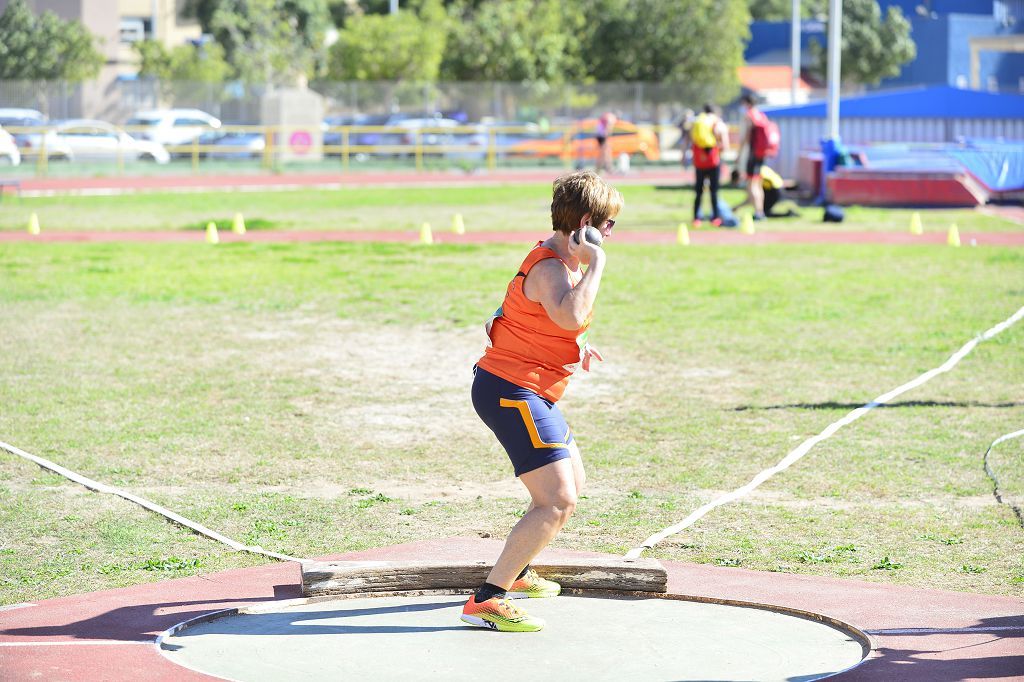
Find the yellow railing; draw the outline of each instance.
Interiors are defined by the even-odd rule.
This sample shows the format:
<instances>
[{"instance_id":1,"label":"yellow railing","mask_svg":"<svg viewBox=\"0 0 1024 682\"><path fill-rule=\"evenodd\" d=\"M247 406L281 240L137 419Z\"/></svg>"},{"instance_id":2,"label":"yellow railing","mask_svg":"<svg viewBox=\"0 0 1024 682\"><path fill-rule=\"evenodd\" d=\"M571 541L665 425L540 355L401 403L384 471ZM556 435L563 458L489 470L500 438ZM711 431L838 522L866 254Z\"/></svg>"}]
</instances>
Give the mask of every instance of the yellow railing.
<instances>
[{"instance_id":1,"label":"yellow railing","mask_svg":"<svg viewBox=\"0 0 1024 682\"><path fill-rule=\"evenodd\" d=\"M437 158L476 162L494 170L502 158L551 159L560 160L567 165L581 158L592 158L597 154L592 132L571 125L555 126L542 130L535 126L496 126L473 124L458 126L426 126L422 127L349 125L313 129L294 126L224 125L181 143L159 145L173 159L188 160L193 171L198 171L202 162L212 158L257 159L264 168L272 168L282 161L338 157L342 169L348 170L354 161L376 156L411 157L417 170L424 170L426 159ZM24 161L35 162L36 174L45 175L54 160L102 159L115 162L119 173L124 172L126 162L139 158L139 148L131 142L123 139L105 150L90 146L87 134L68 134L59 127L45 126L28 128L12 127L5 129L17 137L31 140L30 145L18 144ZM614 153L641 154L652 160L660 158L659 127L640 126L616 132L612 137ZM129 126L116 129L118 133L126 133L135 140L146 140L151 128ZM146 150L144 157L153 156Z\"/></svg>"}]
</instances>

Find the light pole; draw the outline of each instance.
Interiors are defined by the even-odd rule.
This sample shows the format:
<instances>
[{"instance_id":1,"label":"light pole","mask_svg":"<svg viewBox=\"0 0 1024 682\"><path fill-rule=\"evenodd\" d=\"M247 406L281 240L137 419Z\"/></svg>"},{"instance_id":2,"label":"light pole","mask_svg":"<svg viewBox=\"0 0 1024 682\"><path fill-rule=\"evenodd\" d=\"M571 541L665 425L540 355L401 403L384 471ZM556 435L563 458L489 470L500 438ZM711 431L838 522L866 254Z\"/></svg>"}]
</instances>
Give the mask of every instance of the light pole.
<instances>
[{"instance_id":1,"label":"light pole","mask_svg":"<svg viewBox=\"0 0 1024 682\"><path fill-rule=\"evenodd\" d=\"M840 80L842 7L841 0L830 0L828 32L828 63L827 68L828 94L826 110L828 130L826 138L822 140L822 169L819 196L820 203L827 204L827 176L835 168L840 144L839 126L840 92Z\"/></svg>"},{"instance_id":2,"label":"light pole","mask_svg":"<svg viewBox=\"0 0 1024 682\"><path fill-rule=\"evenodd\" d=\"M838 140L839 134L840 75L842 26L842 5L841 0L830 0L828 35L828 102L827 106L828 130L829 137Z\"/></svg>"},{"instance_id":3,"label":"light pole","mask_svg":"<svg viewBox=\"0 0 1024 682\"><path fill-rule=\"evenodd\" d=\"M790 102L791 106L796 105L798 87L799 83L801 66L801 27L800 0L792 0L791 35L791 93Z\"/></svg>"}]
</instances>

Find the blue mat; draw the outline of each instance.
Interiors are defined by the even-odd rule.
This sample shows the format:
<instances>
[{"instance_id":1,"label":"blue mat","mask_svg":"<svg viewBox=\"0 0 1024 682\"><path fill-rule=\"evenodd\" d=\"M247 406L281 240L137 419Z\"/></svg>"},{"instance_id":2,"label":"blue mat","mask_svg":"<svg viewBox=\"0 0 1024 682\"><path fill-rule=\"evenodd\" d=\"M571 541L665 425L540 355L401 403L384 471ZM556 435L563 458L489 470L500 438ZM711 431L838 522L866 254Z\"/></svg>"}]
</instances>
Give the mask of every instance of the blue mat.
<instances>
[{"instance_id":1,"label":"blue mat","mask_svg":"<svg viewBox=\"0 0 1024 682\"><path fill-rule=\"evenodd\" d=\"M951 155L988 188L995 191L1014 191L1024 189L1024 143L1018 142L987 140L968 140L965 147L951 150Z\"/></svg>"},{"instance_id":2,"label":"blue mat","mask_svg":"<svg viewBox=\"0 0 1024 682\"><path fill-rule=\"evenodd\" d=\"M884 143L862 146L868 158L866 170L928 171L969 172L991 191L1004 192L1024 189L1024 142L1018 141L971 139L959 144L937 145L924 145Z\"/></svg>"}]
</instances>

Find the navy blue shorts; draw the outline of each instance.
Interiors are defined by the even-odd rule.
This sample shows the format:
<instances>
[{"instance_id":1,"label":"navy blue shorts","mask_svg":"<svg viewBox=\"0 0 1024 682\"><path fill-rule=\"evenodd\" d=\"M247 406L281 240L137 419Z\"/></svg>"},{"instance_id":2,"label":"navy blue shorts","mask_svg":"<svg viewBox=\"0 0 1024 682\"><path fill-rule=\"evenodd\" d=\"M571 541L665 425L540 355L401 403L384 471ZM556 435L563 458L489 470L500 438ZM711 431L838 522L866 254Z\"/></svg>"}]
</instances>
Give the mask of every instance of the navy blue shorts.
<instances>
[{"instance_id":1,"label":"navy blue shorts","mask_svg":"<svg viewBox=\"0 0 1024 682\"><path fill-rule=\"evenodd\" d=\"M755 157L751 151L747 161L746 174L748 178L760 175L762 167L764 163L764 157Z\"/></svg>"},{"instance_id":2,"label":"navy blue shorts","mask_svg":"<svg viewBox=\"0 0 1024 682\"><path fill-rule=\"evenodd\" d=\"M573 435L564 417L556 404L532 391L514 384L476 366L472 392L472 400L475 410L484 422L494 433L508 454L517 477L555 461L570 457L569 445L573 440Z\"/></svg>"}]
</instances>

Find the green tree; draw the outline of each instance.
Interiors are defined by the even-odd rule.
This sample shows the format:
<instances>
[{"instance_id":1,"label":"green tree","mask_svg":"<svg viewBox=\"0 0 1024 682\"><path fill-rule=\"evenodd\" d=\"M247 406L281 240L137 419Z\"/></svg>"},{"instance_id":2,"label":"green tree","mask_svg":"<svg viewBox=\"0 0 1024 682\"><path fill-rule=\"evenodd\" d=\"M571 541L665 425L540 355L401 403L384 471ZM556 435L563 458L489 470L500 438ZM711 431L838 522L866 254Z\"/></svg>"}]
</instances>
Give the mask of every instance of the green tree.
<instances>
[{"instance_id":1,"label":"green tree","mask_svg":"<svg viewBox=\"0 0 1024 682\"><path fill-rule=\"evenodd\" d=\"M182 14L198 19L204 33L210 33L224 49L225 58L232 66L237 77L247 82L285 84L320 75L326 68L325 34L332 24L326 0L188 0Z\"/></svg>"},{"instance_id":2,"label":"green tree","mask_svg":"<svg viewBox=\"0 0 1024 682\"><path fill-rule=\"evenodd\" d=\"M390 0L328 0L330 11L336 26L341 27L345 26L349 17L373 14L381 15L390 13ZM446 8L454 4L468 4L474 7L491 0L444 0L440 0ZM400 0L400 11L405 9L410 4L404 0ZM203 0L189 0L194 2Z\"/></svg>"},{"instance_id":3,"label":"green tree","mask_svg":"<svg viewBox=\"0 0 1024 682\"><path fill-rule=\"evenodd\" d=\"M657 0L595 0L585 5L584 60L590 76L599 81L651 81L693 86L700 89L701 96L724 100L734 98L739 88L737 69L742 64L744 43L749 37L749 14L746 0L680 0L676 2Z\"/></svg>"},{"instance_id":4,"label":"green tree","mask_svg":"<svg viewBox=\"0 0 1024 682\"><path fill-rule=\"evenodd\" d=\"M213 16L220 4L221 0L185 0L181 13L183 17L197 19L203 33L212 33L212 20Z\"/></svg>"},{"instance_id":5,"label":"green tree","mask_svg":"<svg viewBox=\"0 0 1024 682\"><path fill-rule=\"evenodd\" d=\"M558 0L504 0L476 3L465 0L450 4L449 12L453 25L441 67L441 77L446 80L539 82L556 83L582 78L585 74L577 32L581 29L582 16L575 3L563 3Z\"/></svg>"},{"instance_id":6,"label":"green tree","mask_svg":"<svg viewBox=\"0 0 1024 682\"><path fill-rule=\"evenodd\" d=\"M841 78L844 82L875 86L883 79L899 75L902 66L916 57L916 46L911 36L911 26L898 7L890 6L884 21L877 0L844 0L843 6L841 50ZM814 70L823 79L827 69L827 50L817 41L812 41L809 46L815 66Z\"/></svg>"},{"instance_id":7,"label":"green tree","mask_svg":"<svg viewBox=\"0 0 1024 682\"><path fill-rule=\"evenodd\" d=\"M427 0L412 7L405 8L396 15L376 14L363 14L349 17L336 42L330 49L327 78L333 80L383 80L436 81L447 42L448 25L446 13L439 0Z\"/></svg>"},{"instance_id":8,"label":"green tree","mask_svg":"<svg viewBox=\"0 0 1024 682\"><path fill-rule=\"evenodd\" d=\"M225 61L223 47L214 42L198 47L191 45L181 45L168 50L160 41L146 40L135 44L135 48L142 59L138 76L150 77L163 81L177 81L219 83L229 78L231 74L231 66Z\"/></svg>"},{"instance_id":9,"label":"green tree","mask_svg":"<svg viewBox=\"0 0 1024 682\"><path fill-rule=\"evenodd\" d=\"M59 80L78 82L93 78L98 74L105 60L96 45L96 38L79 22L62 20L49 10L37 16L31 10L25 0L12 0L0 17L0 80L30 80L34 81Z\"/></svg>"},{"instance_id":10,"label":"green tree","mask_svg":"<svg viewBox=\"0 0 1024 682\"><path fill-rule=\"evenodd\" d=\"M370 15L381 15L388 14L390 9L390 0L328 0L329 8L334 24L339 27L346 26L349 18Z\"/></svg>"},{"instance_id":11,"label":"green tree","mask_svg":"<svg viewBox=\"0 0 1024 682\"><path fill-rule=\"evenodd\" d=\"M748 0L748 5L752 20L761 21L790 21L792 12L792 0ZM803 19L816 18L823 18L827 17L828 5L827 0L801 0L800 12Z\"/></svg>"},{"instance_id":12,"label":"green tree","mask_svg":"<svg viewBox=\"0 0 1024 682\"><path fill-rule=\"evenodd\" d=\"M194 96L196 83L205 83L217 86L230 78L232 71L231 67L224 59L224 49L213 41L200 47L189 45L180 45L169 50L159 41L145 40L133 45L142 59L138 76L156 79L163 100L178 101Z\"/></svg>"}]
</instances>

